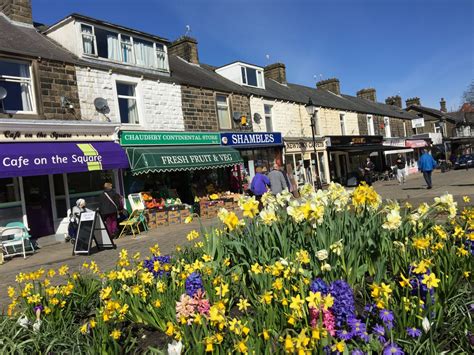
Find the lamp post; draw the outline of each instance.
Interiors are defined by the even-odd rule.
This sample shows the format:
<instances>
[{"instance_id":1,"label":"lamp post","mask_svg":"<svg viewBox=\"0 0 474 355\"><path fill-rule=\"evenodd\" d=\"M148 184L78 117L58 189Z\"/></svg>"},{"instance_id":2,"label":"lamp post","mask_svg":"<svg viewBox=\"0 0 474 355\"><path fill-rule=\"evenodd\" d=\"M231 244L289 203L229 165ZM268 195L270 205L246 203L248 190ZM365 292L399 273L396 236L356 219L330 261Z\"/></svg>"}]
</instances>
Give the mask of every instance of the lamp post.
<instances>
[{"instance_id":1,"label":"lamp post","mask_svg":"<svg viewBox=\"0 0 474 355\"><path fill-rule=\"evenodd\" d=\"M316 117L315 117L317 113L316 108L311 99L310 97L306 106L305 105L308 115L309 113L310 119L310 123L312 134L313 149L315 158L315 165L314 169L315 169L316 186L317 190L322 188L321 181L319 175L319 159L317 154L316 145Z\"/></svg>"}]
</instances>

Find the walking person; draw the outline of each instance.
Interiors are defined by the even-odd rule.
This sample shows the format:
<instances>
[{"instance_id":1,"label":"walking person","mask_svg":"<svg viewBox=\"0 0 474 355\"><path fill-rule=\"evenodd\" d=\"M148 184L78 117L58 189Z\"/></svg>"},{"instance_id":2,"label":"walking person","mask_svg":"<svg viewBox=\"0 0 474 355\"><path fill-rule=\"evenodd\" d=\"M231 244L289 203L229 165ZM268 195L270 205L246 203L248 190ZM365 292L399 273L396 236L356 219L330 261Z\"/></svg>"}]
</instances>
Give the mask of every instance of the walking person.
<instances>
[{"instance_id":1,"label":"walking person","mask_svg":"<svg viewBox=\"0 0 474 355\"><path fill-rule=\"evenodd\" d=\"M432 172L437 165L436 161L434 159L427 149L426 150L425 148L423 153L418 161L418 168L423 174L423 176L427 184L427 189L432 189Z\"/></svg>"},{"instance_id":2,"label":"walking person","mask_svg":"<svg viewBox=\"0 0 474 355\"><path fill-rule=\"evenodd\" d=\"M364 179L368 186L372 186L372 176L375 166L371 160L370 157L367 157L366 162L363 169L364 173Z\"/></svg>"},{"instance_id":3,"label":"walking person","mask_svg":"<svg viewBox=\"0 0 474 355\"><path fill-rule=\"evenodd\" d=\"M397 179L400 185L403 184L405 184L406 180L406 161L404 157L399 152L396 160L397 172Z\"/></svg>"},{"instance_id":4,"label":"walking person","mask_svg":"<svg viewBox=\"0 0 474 355\"><path fill-rule=\"evenodd\" d=\"M250 189L253 194L258 202L259 202L259 210L261 210L262 206L261 199L262 195L267 191L268 186L270 186L270 181L268 177L263 174L262 173L262 166L261 168L260 166L256 168L256 173L251 182L251 184Z\"/></svg>"},{"instance_id":5,"label":"walking person","mask_svg":"<svg viewBox=\"0 0 474 355\"><path fill-rule=\"evenodd\" d=\"M106 182L104 185L104 192L100 195L99 200L99 210L103 218L104 218L106 227L109 233L112 238L116 236L118 231L118 223L117 218L123 209L122 197L113 189L112 183Z\"/></svg>"},{"instance_id":6,"label":"walking person","mask_svg":"<svg viewBox=\"0 0 474 355\"><path fill-rule=\"evenodd\" d=\"M273 195L276 195L282 192L283 190L288 189L288 185L284 176L278 165L279 164L274 163L272 171L268 174L268 178L270 182L270 188Z\"/></svg>"}]
</instances>

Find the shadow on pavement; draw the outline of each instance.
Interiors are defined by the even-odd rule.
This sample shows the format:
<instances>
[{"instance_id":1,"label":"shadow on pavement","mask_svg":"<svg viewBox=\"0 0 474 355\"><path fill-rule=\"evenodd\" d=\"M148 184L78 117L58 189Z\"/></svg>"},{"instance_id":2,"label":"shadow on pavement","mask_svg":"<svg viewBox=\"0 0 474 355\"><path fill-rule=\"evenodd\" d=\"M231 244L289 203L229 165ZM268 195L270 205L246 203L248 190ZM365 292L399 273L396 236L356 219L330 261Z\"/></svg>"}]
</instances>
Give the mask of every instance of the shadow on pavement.
<instances>
[{"instance_id":1,"label":"shadow on pavement","mask_svg":"<svg viewBox=\"0 0 474 355\"><path fill-rule=\"evenodd\" d=\"M407 188L402 188L402 190L424 190L427 188L423 187L405 187Z\"/></svg>"},{"instance_id":2,"label":"shadow on pavement","mask_svg":"<svg viewBox=\"0 0 474 355\"><path fill-rule=\"evenodd\" d=\"M452 184L449 186L462 186L460 187L465 186L474 186L474 184L472 183L468 184Z\"/></svg>"}]
</instances>

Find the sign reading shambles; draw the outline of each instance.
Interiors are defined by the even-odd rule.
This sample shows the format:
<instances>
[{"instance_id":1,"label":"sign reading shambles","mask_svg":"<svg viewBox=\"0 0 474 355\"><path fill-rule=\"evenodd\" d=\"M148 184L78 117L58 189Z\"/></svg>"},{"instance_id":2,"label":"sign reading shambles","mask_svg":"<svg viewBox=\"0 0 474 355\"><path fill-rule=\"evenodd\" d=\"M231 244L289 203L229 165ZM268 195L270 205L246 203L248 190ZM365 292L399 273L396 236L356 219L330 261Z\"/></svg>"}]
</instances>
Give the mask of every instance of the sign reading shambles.
<instances>
[{"instance_id":1,"label":"sign reading shambles","mask_svg":"<svg viewBox=\"0 0 474 355\"><path fill-rule=\"evenodd\" d=\"M121 131L120 144L123 146L142 146L165 145L215 145L220 144L220 137L219 133L183 132L154 132L132 131Z\"/></svg>"}]
</instances>

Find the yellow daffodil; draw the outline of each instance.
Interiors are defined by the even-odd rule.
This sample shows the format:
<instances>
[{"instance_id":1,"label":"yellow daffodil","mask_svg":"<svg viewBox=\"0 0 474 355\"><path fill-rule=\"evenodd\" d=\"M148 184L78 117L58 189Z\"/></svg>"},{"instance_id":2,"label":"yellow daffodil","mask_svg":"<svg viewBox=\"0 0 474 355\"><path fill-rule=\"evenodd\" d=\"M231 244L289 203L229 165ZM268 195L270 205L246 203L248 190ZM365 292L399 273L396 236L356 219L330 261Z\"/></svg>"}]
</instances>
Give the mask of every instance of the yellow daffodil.
<instances>
[{"instance_id":1,"label":"yellow daffodil","mask_svg":"<svg viewBox=\"0 0 474 355\"><path fill-rule=\"evenodd\" d=\"M422 283L426 285L429 289L438 287L438 285L440 281L440 279L437 279L435 274L433 273L432 273L428 275L424 275L422 282Z\"/></svg>"},{"instance_id":2,"label":"yellow daffodil","mask_svg":"<svg viewBox=\"0 0 474 355\"><path fill-rule=\"evenodd\" d=\"M470 200L469 196L463 196L463 200L465 203L469 203L470 201Z\"/></svg>"},{"instance_id":3,"label":"yellow daffodil","mask_svg":"<svg viewBox=\"0 0 474 355\"><path fill-rule=\"evenodd\" d=\"M262 273L263 269L263 267L257 263L256 263L251 266L251 271L255 274L257 275L258 274Z\"/></svg>"},{"instance_id":4,"label":"yellow daffodil","mask_svg":"<svg viewBox=\"0 0 474 355\"><path fill-rule=\"evenodd\" d=\"M88 324L86 323L84 324L80 327L80 331L82 334L86 334L88 331Z\"/></svg>"},{"instance_id":5,"label":"yellow daffodil","mask_svg":"<svg viewBox=\"0 0 474 355\"><path fill-rule=\"evenodd\" d=\"M196 230L192 230L192 231L188 233L187 238L188 241L191 241L195 239L199 238L200 235L199 234Z\"/></svg>"},{"instance_id":6,"label":"yellow daffodil","mask_svg":"<svg viewBox=\"0 0 474 355\"><path fill-rule=\"evenodd\" d=\"M58 274L62 276L67 275L65 274L69 271L69 267L66 265L61 266L58 270Z\"/></svg>"},{"instance_id":7,"label":"yellow daffodil","mask_svg":"<svg viewBox=\"0 0 474 355\"><path fill-rule=\"evenodd\" d=\"M100 297L102 300L106 300L111 297L112 287L108 286L100 291Z\"/></svg>"},{"instance_id":8,"label":"yellow daffodil","mask_svg":"<svg viewBox=\"0 0 474 355\"><path fill-rule=\"evenodd\" d=\"M119 339L121 335L121 331L117 329L114 329L110 334L110 335L114 340L118 340Z\"/></svg>"},{"instance_id":9,"label":"yellow daffodil","mask_svg":"<svg viewBox=\"0 0 474 355\"><path fill-rule=\"evenodd\" d=\"M399 280L400 285L404 288L408 287L409 288L411 289L412 287L410 283L410 280L406 278L403 274L400 274L401 280L400 282Z\"/></svg>"},{"instance_id":10,"label":"yellow daffodil","mask_svg":"<svg viewBox=\"0 0 474 355\"><path fill-rule=\"evenodd\" d=\"M241 298L237 304L239 310L245 312L250 305L250 304L247 299L243 298Z\"/></svg>"},{"instance_id":11,"label":"yellow daffodil","mask_svg":"<svg viewBox=\"0 0 474 355\"><path fill-rule=\"evenodd\" d=\"M221 297L225 297L225 296L229 291L229 289L228 284L224 283L223 283L219 286L215 287L216 295Z\"/></svg>"},{"instance_id":12,"label":"yellow daffodil","mask_svg":"<svg viewBox=\"0 0 474 355\"><path fill-rule=\"evenodd\" d=\"M431 238L428 236L429 237L421 238L423 237L415 238L414 237L413 244L413 245L416 249L423 250L427 249L429 247Z\"/></svg>"}]
</instances>

